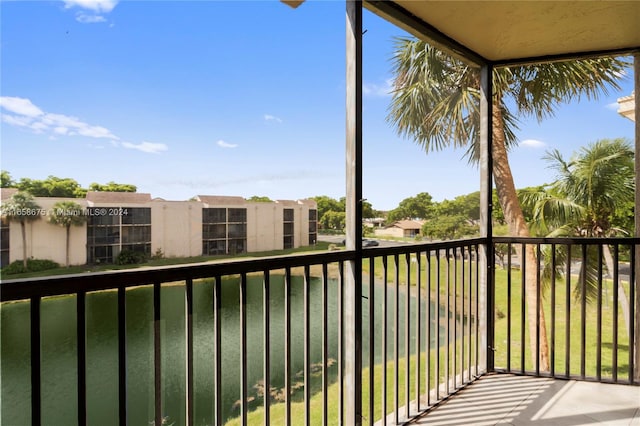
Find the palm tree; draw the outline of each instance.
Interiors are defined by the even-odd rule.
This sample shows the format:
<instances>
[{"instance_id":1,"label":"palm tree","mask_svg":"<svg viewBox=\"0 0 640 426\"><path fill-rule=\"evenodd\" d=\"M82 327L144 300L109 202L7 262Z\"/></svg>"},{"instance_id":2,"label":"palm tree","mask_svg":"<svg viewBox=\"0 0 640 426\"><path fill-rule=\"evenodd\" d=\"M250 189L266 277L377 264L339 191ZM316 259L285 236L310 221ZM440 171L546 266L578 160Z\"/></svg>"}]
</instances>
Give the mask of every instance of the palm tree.
<instances>
[{"instance_id":1,"label":"palm tree","mask_svg":"<svg viewBox=\"0 0 640 426\"><path fill-rule=\"evenodd\" d=\"M3 218L4 217L11 222L19 222L21 226L21 230L23 254L22 260L24 269L27 270L27 250L26 227L26 223L34 221L40 217L42 211L40 206L35 201L31 194L24 192L17 192L10 198L9 202L3 203L1 210Z\"/></svg>"},{"instance_id":2,"label":"palm tree","mask_svg":"<svg viewBox=\"0 0 640 426\"><path fill-rule=\"evenodd\" d=\"M595 142L584 148L570 161L566 161L557 149L548 153L543 157L550 163L550 167L557 172L557 180L537 193L524 194L523 201L532 206L533 212L533 221L532 226L538 233L559 237L605 237L628 235L631 231L616 226L616 213L628 203L633 202L635 191L634 150L629 141L622 139L604 139ZM581 274L585 274L586 294L581 294L581 287L576 287L575 295L591 301L595 296L597 289L597 268L599 260L594 246L589 248L587 265L582 265ZM618 286L619 301L628 331L629 327L629 303L620 280ZM609 246L604 244L603 251L606 267L610 276L613 276L614 262ZM562 277L564 264L569 260L566 253L562 252L557 262L556 277ZM549 281L551 274L551 270L545 270L542 276Z\"/></svg>"},{"instance_id":3,"label":"palm tree","mask_svg":"<svg viewBox=\"0 0 640 426\"><path fill-rule=\"evenodd\" d=\"M51 214L49 217L49 222L56 225L62 226L66 228L66 249L65 266L69 267L70 239L70 230L72 226L81 226L86 220L83 207L78 203L71 201L62 201L54 204Z\"/></svg>"},{"instance_id":4,"label":"palm tree","mask_svg":"<svg viewBox=\"0 0 640 426\"><path fill-rule=\"evenodd\" d=\"M480 99L478 70L450 57L423 41L411 38L397 38L395 44L393 67L395 76L393 96L387 120L396 126L399 134L411 138L428 152L440 150L452 146L465 148L468 161L477 164L480 152L479 135L479 119ZM492 112L493 142L492 146L493 174L499 201L512 236L526 237L530 235L517 195L508 160L508 150L518 144L515 134L519 117L534 116L539 120L552 116L558 104L586 97L593 100L607 91L607 84L619 90L616 82L629 63L615 58L599 58L584 60L498 68L493 72L493 107ZM539 320L540 336L539 362L541 370L549 370L549 359L544 314L541 307L536 316L536 296L537 288L535 268L526 268L528 319L530 336L536 336L536 320ZM528 245L524 258L528 265L537 265L534 249ZM533 354L535 354L535 339L530 339ZM512 111L506 105L513 105Z\"/></svg>"}]
</instances>

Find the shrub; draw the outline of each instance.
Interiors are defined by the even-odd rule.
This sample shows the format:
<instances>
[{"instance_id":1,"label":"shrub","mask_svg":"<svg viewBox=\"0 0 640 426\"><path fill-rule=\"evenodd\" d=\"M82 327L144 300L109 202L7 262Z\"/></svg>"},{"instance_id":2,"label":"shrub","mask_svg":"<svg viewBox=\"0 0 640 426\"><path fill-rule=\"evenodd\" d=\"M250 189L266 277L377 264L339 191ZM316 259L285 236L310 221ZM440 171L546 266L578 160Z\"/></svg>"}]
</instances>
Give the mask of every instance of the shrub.
<instances>
[{"instance_id":1,"label":"shrub","mask_svg":"<svg viewBox=\"0 0 640 426\"><path fill-rule=\"evenodd\" d=\"M157 248L155 252L151 257L152 260L164 259L165 257L165 255L161 248Z\"/></svg>"},{"instance_id":2,"label":"shrub","mask_svg":"<svg viewBox=\"0 0 640 426\"><path fill-rule=\"evenodd\" d=\"M121 265L135 264L144 263L147 259L146 254L141 252L129 250L122 250L119 254L116 259L116 264Z\"/></svg>"},{"instance_id":3,"label":"shrub","mask_svg":"<svg viewBox=\"0 0 640 426\"><path fill-rule=\"evenodd\" d=\"M22 260L15 261L3 268L2 269L2 273L7 275L23 273L30 272L35 272L59 268L60 266L59 264L53 261L45 259L27 259L27 269L24 268Z\"/></svg>"}]
</instances>

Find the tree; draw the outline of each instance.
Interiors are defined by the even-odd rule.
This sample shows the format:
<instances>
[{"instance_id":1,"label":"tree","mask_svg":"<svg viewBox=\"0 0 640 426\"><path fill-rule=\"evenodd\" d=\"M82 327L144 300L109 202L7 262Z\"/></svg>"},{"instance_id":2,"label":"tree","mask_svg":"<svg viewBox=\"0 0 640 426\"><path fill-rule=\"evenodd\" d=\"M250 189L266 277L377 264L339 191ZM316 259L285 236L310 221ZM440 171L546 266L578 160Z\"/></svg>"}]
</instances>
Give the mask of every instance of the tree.
<instances>
[{"instance_id":1,"label":"tree","mask_svg":"<svg viewBox=\"0 0 640 426\"><path fill-rule=\"evenodd\" d=\"M479 128L480 95L478 70L450 57L421 40L399 37L396 41L394 61L394 90L388 118L401 136L410 137L428 152L440 150L451 146L466 149L465 157L476 165L480 157ZM518 144L515 134L519 116L533 116L540 120L551 115L559 104L581 98L596 98L602 93L606 93L607 85L619 88L616 82L629 63L615 58L597 58L583 60L498 68L493 71L493 107L491 112L493 127L492 149L494 182L505 219L513 236L526 237L530 235L517 195L508 160L508 150ZM547 371L549 367L549 353L543 309L536 310L536 292L537 280L535 268L527 268L526 281L526 296L530 336L537 336L536 321L539 325L541 344L539 354L540 368ZM537 264L534 249L530 246L523 257L531 265ZM530 343L535 354L535 339L530 339ZM506 107L514 104L514 111Z\"/></svg>"},{"instance_id":2,"label":"tree","mask_svg":"<svg viewBox=\"0 0 640 426\"><path fill-rule=\"evenodd\" d=\"M322 217L326 212L331 211L338 212L345 211L344 204L342 204L337 200L325 195L320 196L315 196L310 198L315 200L317 205L317 210L318 218L322 218Z\"/></svg>"},{"instance_id":3,"label":"tree","mask_svg":"<svg viewBox=\"0 0 640 426\"><path fill-rule=\"evenodd\" d=\"M269 197L265 196L257 196L255 195L251 197L246 199L247 201L252 202L272 202L272 201Z\"/></svg>"},{"instance_id":4,"label":"tree","mask_svg":"<svg viewBox=\"0 0 640 426\"><path fill-rule=\"evenodd\" d=\"M134 185L130 184L122 184L111 181L106 184L92 183L88 186L90 191L105 192L136 192L138 188Z\"/></svg>"},{"instance_id":5,"label":"tree","mask_svg":"<svg viewBox=\"0 0 640 426\"><path fill-rule=\"evenodd\" d=\"M451 200L446 199L434 205L434 214L439 217L443 215L450 216L460 215L469 220L479 220L480 216L480 192L478 191L472 193L458 196Z\"/></svg>"},{"instance_id":6,"label":"tree","mask_svg":"<svg viewBox=\"0 0 640 426\"><path fill-rule=\"evenodd\" d=\"M424 192L416 195L416 196L403 199L396 208L390 211L387 217L387 222L392 223L399 220L408 219L426 219L430 217L433 205L432 196L428 193Z\"/></svg>"},{"instance_id":7,"label":"tree","mask_svg":"<svg viewBox=\"0 0 640 426\"><path fill-rule=\"evenodd\" d=\"M635 187L634 178L634 150L629 141L622 139L604 139L595 142L582 149L570 161L566 161L557 149L547 153L544 157L557 174L557 180L541 190L524 193L523 203L532 206L533 216L532 230L544 235L560 237L607 237L630 234L633 228L619 227L628 223L624 217L630 203L634 202ZM585 276L586 294L581 293L582 287L578 286L573 293L590 301L595 297L597 289L597 272L598 258L596 248L591 245L587 254L589 259L587 265L581 264L581 273ZM619 300L627 328L629 329L629 304L622 282L618 281ZM608 245L603 245L603 251L606 267L611 277L614 271L613 258ZM556 277L562 277L564 270L563 264L571 261L561 247L559 255L561 261L556 261ZM550 264L546 262L547 267L543 275L547 280L551 277Z\"/></svg>"},{"instance_id":8,"label":"tree","mask_svg":"<svg viewBox=\"0 0 640 426\"><path fill-rule=\"evenodd\" d=\"M466 217L462 215L443 215L424 223L421 230L423 235L433 239L455 239L477 234L478 230L478 225L474 224Z\"/></svg>"},{"instance_id":9,"label":"tree","mask_svg":"<svg viewBox=\"0 0 640 426\"><path fill-rule=\"evenodd\" d=\"M50 223L64 227L66 231L66 243L65 247L66 251L65 266L69 267L70 247L70 230L72 226L81 226L86 220L83 207L79 204L71 201L62 201L54 204L49 219Z\"/></svg>"},{"instance_id":10,"label":"tree","mask_svg":"<svg viewBox=\"0 0 640 426\"><path fill-rule=\"evenodd\" d=\"M42 215L42 208L36 203L31 194L23 192L16 192L8 201L2 205L2 216L11 222L16 222L20 223L22 240L23 256L23 266L26 271L27 268L27 250L26 227L26 223L37 220Z\"/></svg>"},{"instance_id":11,"label":"tree","mask_svg":"<svg viewBox=\"0 0 640 426\"><path fill-rule=\"evenodd\" d=\"M82 189L80 185L76 180L69 178L61 178L49 175L46 180L41 180L26 178L21 178L16 187L21 191L30 193L35 197L54 197L77 198L84 197L86 193L86 190Z\"/></svg>"},{"instance_id":12,"label":"tree","mask_svg":"<svg viewBox=\"0 0 640 426\"><path fill-rule=\"evenodd\" d=\"M362 200L362 214L363 218L373 218L377 217L377 213L373 208L372 204L366 200Z\"/></svg>"},{"instance_id":13,"label":"tree","mask_svg":"<svg viewBox=\"0 0 640 426\"><path fill-rule=\"evenodd\" d=\"M343 230L345 226L346 222L346 213L344 212L328 211L321 217L320 222L323 228L326 229Z\"/></svg>"},{"instance_id":14,"label":"tree","mask_svg":"<svg viewBox=\"0 0 640 426\"><path fill-rule=\"evenodd\" d=\"M3 188L8 188L15 187L15 183L11 177L10 173L8 171L2 170L0 173L0 187Z\"/></svg>"},{"instance_id":15,"label":"tree","mask_svg":"<svg viewBox=\"0 0 640 426\"><path fill-rule=\"evenodd\" d=\"M344 229L344 224L346 216L346 197L342 197L337 200L326 195L310 197L310 198L317 202L317 211L318 223L322 229L329 229L340 230ZM376 217L377 212L373 209L372 204L365 200L362 200L363 218L371 218Z\"/></svg>"}]
</instances>

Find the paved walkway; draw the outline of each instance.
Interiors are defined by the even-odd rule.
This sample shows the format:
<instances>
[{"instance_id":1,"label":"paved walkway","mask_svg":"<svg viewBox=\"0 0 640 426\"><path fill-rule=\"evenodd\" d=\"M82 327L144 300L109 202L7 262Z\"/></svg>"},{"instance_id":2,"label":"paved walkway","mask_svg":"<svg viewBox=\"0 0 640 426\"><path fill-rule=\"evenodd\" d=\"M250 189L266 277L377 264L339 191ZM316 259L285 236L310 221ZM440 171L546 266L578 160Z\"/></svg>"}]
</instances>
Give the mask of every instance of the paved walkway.
<instances>
[{"instance_id":1,"label":"paved walkway","mask_svg":"<svg viewBox=\"0 0 640 426\"><path fill-rule=\"evenodd\" d=\"M496 374L482 378L421 418L414 424L425 425L448 425L452 426L467 425L547 425L556 426L603 425L619 426L624 425L640 426L640 386L633 386L559 380L502 374Z\"/></svg>"}]
</instances>

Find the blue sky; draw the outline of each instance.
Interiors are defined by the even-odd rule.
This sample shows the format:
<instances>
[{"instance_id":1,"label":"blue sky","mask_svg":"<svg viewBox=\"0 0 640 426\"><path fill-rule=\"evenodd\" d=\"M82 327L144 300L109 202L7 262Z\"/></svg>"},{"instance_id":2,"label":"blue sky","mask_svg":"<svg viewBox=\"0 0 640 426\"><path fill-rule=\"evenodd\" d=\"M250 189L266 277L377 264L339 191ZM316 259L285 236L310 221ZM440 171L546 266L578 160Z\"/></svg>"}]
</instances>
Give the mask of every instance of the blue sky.
<instances>
[{"instance_id":1,"label":"blue sky","mask_svg":"<svg viewBox=\"0 0 640 426\"><path fill-rule=\"evenodd\" d=\"M337 198L345 194L344 138L345 98L344 1L309 1L294 10L277 1L163 1L74 0L70 1L0 1L1 167L17 179L24 177L43 179L50 175L75 178L83 186L111 181L136 184L139 191L170 200L184 200L198 194L216 195L267 196L273 199L298 199L322 194ZM393 37L407 34L369 12L364 15L364 196L378 209L392 209L403 199L427 191L438 201L479 190L479 173L460 158L464 152L449 150L427 155L410 140L400 139L385 119L388 106ZM510 156L517 188L540 184L554 179L541 158L548 149L557 148L567 156L598 138L633 137L633 123L616 114L616 98L632 93L632 78L626 77L620 90L593 102L577 103L560 108L555 117L541 123L524 121L518 134L521 144Z\"/></svg>"}]
</instances>

